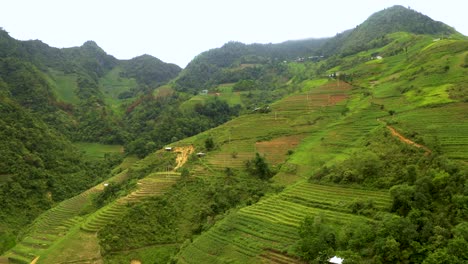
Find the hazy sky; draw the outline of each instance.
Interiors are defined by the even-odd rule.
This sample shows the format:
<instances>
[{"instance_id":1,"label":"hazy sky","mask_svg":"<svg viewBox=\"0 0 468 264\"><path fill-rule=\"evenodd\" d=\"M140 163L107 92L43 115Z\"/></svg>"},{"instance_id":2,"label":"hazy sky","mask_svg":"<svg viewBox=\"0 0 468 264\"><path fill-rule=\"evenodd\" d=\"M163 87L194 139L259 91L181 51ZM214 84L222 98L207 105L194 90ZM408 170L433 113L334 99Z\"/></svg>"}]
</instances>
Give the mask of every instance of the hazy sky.
<instances>
[{"instance_id":1,"label":"hazy sky","mask_svg":"<svg viewBox=\"0 0 468 264\"><path fill-rule=\"evenodd\" d=\"M468 35L468 22L467 17L468 1L462 0L337 0L333 1L295 0L153 0L0 0L0 25L13 37L21 40L38 39L54 47L66 47L79 46L88 40L93 40L108 53L120 59L129 59L142 54L150 54L166 62L171 62L183 67L196 55L206 50L222 46L226 42L233 40L245 43L276 43L293 39L328 37L360 24L373 13L397 4L409 7L453 27L464 35Z\"/></svg>"}]
</instances>

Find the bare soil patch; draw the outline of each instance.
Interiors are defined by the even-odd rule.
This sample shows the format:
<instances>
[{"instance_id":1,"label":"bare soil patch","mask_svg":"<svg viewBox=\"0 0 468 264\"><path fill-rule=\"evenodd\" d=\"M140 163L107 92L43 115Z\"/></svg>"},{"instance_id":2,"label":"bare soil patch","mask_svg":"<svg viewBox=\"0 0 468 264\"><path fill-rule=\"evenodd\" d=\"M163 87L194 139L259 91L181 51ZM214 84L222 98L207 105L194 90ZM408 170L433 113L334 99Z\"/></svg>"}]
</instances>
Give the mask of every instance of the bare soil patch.
<instances>
[{"instance_id":1,"label":"bare soil patch","mask_svg":"<svg viewBox=\"0 0 468 264\"><path fill-rule=\"evenodd\" d=\"M174 152L178 153L176 159L176 165L174 169L174 171L181 167L186 163L188 158L194 151L195 150L193 146L191 144L190 146L180 147L176 147L174 148Z\"/></svg>"}]
</instances>

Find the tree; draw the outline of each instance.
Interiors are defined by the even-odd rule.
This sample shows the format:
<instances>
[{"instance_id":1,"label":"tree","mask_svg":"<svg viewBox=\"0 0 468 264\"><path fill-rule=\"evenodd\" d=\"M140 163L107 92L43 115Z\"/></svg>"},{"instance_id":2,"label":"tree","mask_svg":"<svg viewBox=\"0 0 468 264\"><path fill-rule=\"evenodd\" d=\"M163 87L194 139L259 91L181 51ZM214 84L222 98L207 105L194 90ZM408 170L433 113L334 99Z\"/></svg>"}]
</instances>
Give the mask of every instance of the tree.
<instances>
[{"instance_id":1,"label":"tree","mask_svg":"<svg viewBox=\"0 0 468 264\"><path fill-rule=\"evenodd\" d=\"M311 217L306 217L302 223L299 229L299 234L300 238L299 245L299 249L303 258L310 261L315 261L321 263L326 260L333 255L334 251L336 247L336 236L332 229L328 226L324 224L321 216L317 216L313 218Z\"/></svg>"},{"instance_id":2,"label":"tree","mask_svg":"<svg viewBox=\"0 0 468 264\"><path fill-rule=\"evenodd\" d=\"M213 139L210 137L208 137L205 141L205 147L207 151L213 150L215 146Z\"/></svg>"},{"instance_id":3,"label":"tree","mask_svg":"<svg viewBox=\"0 0 468 264\"><path fill-rule=\"evenodd\" d=\"M432 253L424 260L423 264L437 264L441 263L448 264L454 264L461 263L459 259L456 257L449 254L445 248L441 249L439 249Z\"/></svg>"},{"instance_id":4,"label":"tree","mask_svg":"<svg viewBox=\"0 0 468 264\"><path fill-rule=\"evenodd\" d=\"M393 198L392 211L396 212L400 215L406 216L409 212L411 209L413 201L414 193L414 187L406 185L396 185L390 189L390 193L392 198Z\"/></svg>"},{"instance_id":5,"label":"tree","mask_svg":"<svg viewBox=\"0 0 468 264\"><path fill-rule=\"evenodd\" d=\"M270 170L269 166L264 157L260 156L260 154L256 153L255 157L253 160L249 160L246 162L246 166L247 170L251 175L259 177L261 179L265 180L270 178L273 176L273 172Z\"/></svg>"}]
</instances>

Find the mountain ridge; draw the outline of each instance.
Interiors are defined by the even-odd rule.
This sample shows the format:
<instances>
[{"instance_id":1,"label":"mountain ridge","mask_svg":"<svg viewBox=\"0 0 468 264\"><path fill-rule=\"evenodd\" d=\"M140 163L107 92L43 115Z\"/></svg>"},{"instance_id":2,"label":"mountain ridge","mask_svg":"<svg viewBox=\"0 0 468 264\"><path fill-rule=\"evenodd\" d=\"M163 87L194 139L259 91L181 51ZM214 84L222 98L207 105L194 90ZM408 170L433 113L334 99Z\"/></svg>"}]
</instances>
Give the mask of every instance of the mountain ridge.
<instances>
[{"instance_id":1,"label":"mountain ridge","mask_svg":"<svg viewBox=\"0 0 468 264\"><path fill-rule=\"evenodd\" d=\"M71 245L84 237L92 237L93 255L87 259L85 249L81 260L128 262L131 254L144 262L158 258L186 263L237 261L245 263L314 261L336 253L355 261L436 263L442 260L465 260L463 237L466 232L465 183L468 138L459 131L466 131L468 41L454 33L448 37L390 30L376 36L363 26L338 36L329 56L322 55L320 48L327 41L314 39L281 45L229 43L201 54L182 73L177 65L168 65L147 54L122 62L109 55L92 41L60 52L39 41L24 44L0 37L0 111L5 111L0 120L4 157L0 162L0 196L7 195L9 199L0 199L11 210L0 214L0 241L6 241L2 251L15 246L7 255L13 260L26 262L40 255L39 263L78 256ZM137 205L115 207L111 204L137 188L146 195L154 181L173 182L174 153L179 147L195 148L195 152L179 170L180 177L172 187L150 199L137 200ZM70 141L87 141L125 144L126 160L119 166L124 154L114 153L95 160L85 158ZM41 212L94 184L96 188L66 203L67 207L56 206L35 223L50 228L32 233L25 227ZM392 135L394 131L415 144L429 147L430 153L400 141ZM80 238L82 223L93 223L90 233ZM368 46L354 50L367 36L376 37ZM63 228L54 225L56 217L66 217ZM33 208L33 213L13 214L24 207ZM18 172L12 165L17 158L24 170ZM403 236L393 232L402 228L410 235ZM398 7L391 12L415 13ZM121 217L111 223L117 209Z\"/></svg>"}]
</instances>

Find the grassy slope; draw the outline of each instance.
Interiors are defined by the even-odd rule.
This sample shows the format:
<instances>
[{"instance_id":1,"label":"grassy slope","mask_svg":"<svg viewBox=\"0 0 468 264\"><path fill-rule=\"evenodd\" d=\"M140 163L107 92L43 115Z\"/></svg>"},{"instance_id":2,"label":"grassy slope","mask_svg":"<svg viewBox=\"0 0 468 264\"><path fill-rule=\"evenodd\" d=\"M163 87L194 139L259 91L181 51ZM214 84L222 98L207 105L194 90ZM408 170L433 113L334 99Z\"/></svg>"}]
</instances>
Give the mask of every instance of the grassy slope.
<instances>
[{"instance_id":1,"label":"grassy slope","mask_svg":"<svg viewBox=\"0 0 468 264\"><path fill-rule=\"evenodd\" d=\"M79 149L85 153L85 155L91 158L99 159L104 158L105 154L118 153L123 153L123 146L119 145L111 145L96 143L78 142L74 144L79 148Z\"/></svg>"},{"instance_id":2,"label":"grassy slope","mask_svg":"<svg viewBox=\"0 0 468 264\"><path fill-rule=\"evenodd\" d=\"M122 114L125 109L124 106L131 103L134 98L120 99L118 97L122 92L126 92L136 88L137 84L136 80L132 78L128 78L120 76L122 69L120 66L114 68L99 80L100 88L104 97L105 102L115 113ZM75 105L81 101L76 94L78 87L76 74L67 74L50 68L49 73L50 76L49 81L59 101Z\"/></svg>"},{"instance_id":3,"label":"grassy slope","mask_svg":"<svg viewBox=\"0 0 468 264\"><path fill-rule=\"evenodd\" d=\"M379 192L307 183L304 179L322 164L328 164L344 158L353 148L357 148L369 132L380 126L378 119L390 123L408 137L415 135L415 140L435 148L439 146L442 152L453 158L467 161L468 136L462 132L467 130L466 102L450 98L447 88L455 85L466 84L468 80L467 69L461 66L468 49L468 42L464 40L442 40L435 43L431 38L398 33L394 35L395 41L385 48L358 54L352 58L346 58L344 64L360 57L369 57L372 52L388 53L403 42L410 47L408 52L387 57L382 60L357 64L352 67L338 67L333 71L343 71L359 76L352 81L359 87L351 91L348 98L335 106L320 106L320 99L311 108L297 95L290 96L275 105L268 121L268 115L256 118L242 117L211 132L223 142L218 153L228 152L234 147L225 140L230 131L242 141L257 140L264 136L273 138L297 133L298 127L302 127L307 135L274 179L278 182L297 182L278 195L267 197L260 202L231 214L180 252L179 263L260 263L294 263L294 245L298 238L297 227L306 215L322 215L338 227L351 221L373 221L362 216L352 214L345 205L358 197L374 200L380 210L387 210L391 199L386 191ZM207 156L207 165L221 163L220 167L232 165L228 157L219 155ZM252 144L236 144L244 156L253 155ZM332 117L311 126L304 125L320 116ZM326 89L323 94L331 98L330 89ZM314 93L310 100L318 99L318 93ZM396 115L389 115L389 110L395 111ZM276 258L271 257L271 252L276 253ZM223 135L218 130L225 131Z\"/></svg>"},{"instance_id":4,"label":"grassy slope","mask_svg":"<svg viewBox=\"0 0 468 264\"><path fill-rule=\"evenodd\" d=\"M227 102L231 106L238 105L242 105L241 94L247 94L247 92L233 92L233 83L228 83L226 84L222 84L218 86L212 90L208 91L208 94L199 94L191 98L182 104L180 107L183 110L192 110L196 104L204 104L208 100L213 97L217 97L222 100Z\"/></svg>"},{"instance_id":5,"label":"grassy slope","mask_svg":"<svg viewBox=\"0 0 468 264\"><path fill-rule=\"evenodd\" d=\"M79 98L77 97L76 92L78 88L77 83L77 76L74 74L67 74L54 70L50 70L51 77L50 82L51 83L58 100L66 103L75 104L79 103Z\"/></svg>"},{"instance_id":6,"label":"grassy slope","mask_svg":"<svg viewBox=\"0 0 468 264\"><path fill-rule=\"evenodd\" d=\"M122 77L119 75L122 71L122 67L115 67L108 73L104 77L100 79L100 88L104 95L106 104L109 105L114 112L119 114L123 114L124 109L123 104L128 104L135 98L125 99L119 99L118 97L120 93L128 91L137 87L137 83L135 79Z\"/></svg>"},{"instance_id":7,"label":"grassy slope","mask_svg":"<svg viewBox=\"0 0 468 264\"><path fill-rule=\"evenodd\" d=\"M273 105L271 113L245 116L239 118L211 131L211 135L218 139L219 149L206 157L206 166L211 169L242 166L244 160L253 157L257 146L265 141L277 142L295 135L302 136L302 141L274 178L278 184L291 184L283 193L265 198L261 202L228 215L225 219L182 250L179 256L181 263L207 263L221 263L233 260L240 263L256 263L280 258L291 263L298 260L280 252L292 252L294 243L298 240L297 227L306 215L323 215L339 224L348 221L373 221L364 217L351 214L346 206L349 202L365 195L379 203L383 211L388 207L390 200L387 192L370 192L330 186L322 186L306 183L307 176L314 172L320 165L342 159L353 149L359 146L359 142L370 132L381 125L376 119L387 114L370 104L365 104L365 99L360 98L359 91L353 89L348 85L334 81L318 87L308 87L309 82L304 82L302 92L292 95ZM265 154L267 158L282 148L270 148ZM238 152L237 158L232 158L231 151ZM285 152L284 157L280 162L284 162L287 157ZM340 193L338 197L329 193Z\"/></svg>"}]
</instances>

